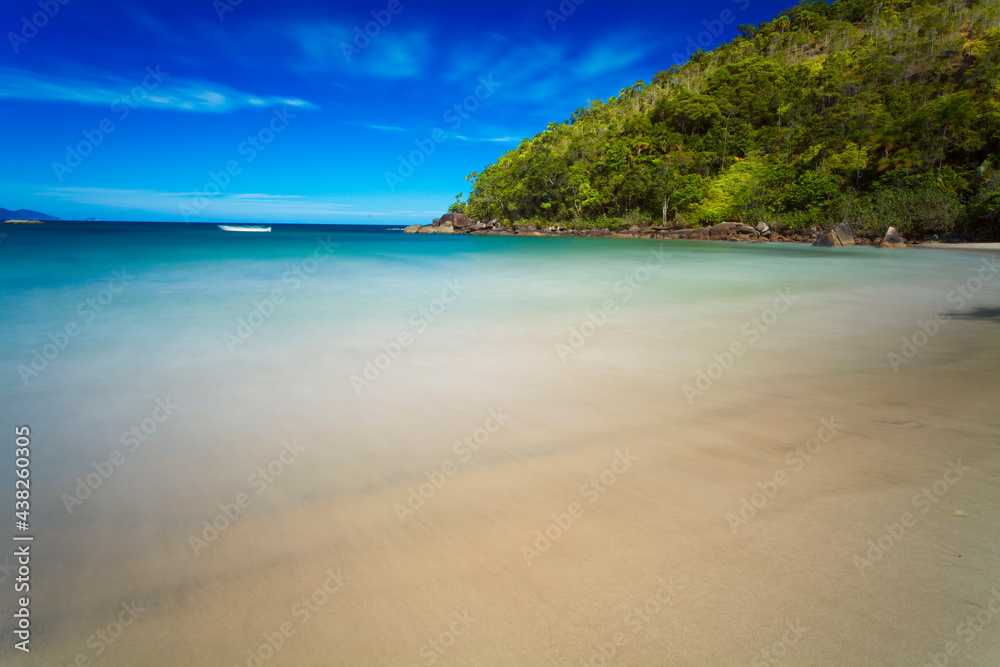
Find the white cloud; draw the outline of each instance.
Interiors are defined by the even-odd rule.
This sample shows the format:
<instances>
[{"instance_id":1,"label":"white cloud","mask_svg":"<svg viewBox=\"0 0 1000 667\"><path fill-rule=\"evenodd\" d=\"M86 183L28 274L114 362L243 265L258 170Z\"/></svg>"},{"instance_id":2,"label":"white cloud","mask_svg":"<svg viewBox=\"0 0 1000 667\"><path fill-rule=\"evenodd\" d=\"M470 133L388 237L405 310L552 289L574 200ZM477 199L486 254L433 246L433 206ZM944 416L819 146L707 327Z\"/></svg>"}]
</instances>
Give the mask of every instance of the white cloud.
<instances>
[{"instance_id":1,"label":"white cloud","mask_svg":"<svg viewBox=\"0 0 1000 667\"><path fill-rule=\"evenodd\" d=\"M65 102L109 107L118 104L141 105L194 112L225 113L249 106L276 105L313 106L309 102L296 98L254 95L242 92L219 83L176 78L155 66L138 73L134 79L103 73L58 77L12 68L0 67L0 98L53 102Z\"/></svg>"}]
</instances>

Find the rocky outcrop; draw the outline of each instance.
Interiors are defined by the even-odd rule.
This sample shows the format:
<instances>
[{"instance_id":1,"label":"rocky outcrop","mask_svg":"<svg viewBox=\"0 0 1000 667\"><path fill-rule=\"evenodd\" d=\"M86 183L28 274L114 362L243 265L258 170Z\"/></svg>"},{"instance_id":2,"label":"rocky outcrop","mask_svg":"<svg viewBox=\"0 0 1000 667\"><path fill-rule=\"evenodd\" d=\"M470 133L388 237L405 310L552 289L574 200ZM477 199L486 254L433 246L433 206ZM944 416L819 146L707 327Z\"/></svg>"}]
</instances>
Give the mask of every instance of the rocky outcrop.
<instances>
[{"instance_id":1,"label":"rocky outcrop","mask_svg":"<svg viewBox=\"0 0 1000 667\"><path fill-rule=\"evenodd\" d=\"M466 215L461 213L447 213L441 216L440 221L440 225L449 224L455 229L462 229L472 226L473 220Z\"/></svg>"},{"instance_id":2,"label":"rocky outcrop","mask_svg":"<svg viewBox=\"0 0 1000 667\"><path fill-rule=\"evenodd\" d=\"M496 221L475 221L463 214L448 213L433 221L431 225L411 225L404 228L404 233L428 233L447 234L486 231L494 228Z\"/></svg>"},{"instance_id":3,"label":"rocky outcrop","mask_svg":"<svg viewBox=\"0 0 1000 667\"><path fill-rule=\"evenodd\" d=\"M461 213L447 213L428 225L411 225L405 228L405 233L430 233L453 234L559 236L702 240L742 242L783 242L810 243L816 238L815 230L807 232L780 232L771 229L764 223L760 223L757 228L738 222L725 222L707 227L695 228L683 228L676 226L653 226L633 225L626 231L612 231L608 228L598 229L572 229L558 223L539 229L532 225L501 224L496 220L474 220ZM850 229L845 232L850 238Z\"/></svg>"},{"instance_id":4,"label":"rocky outcrop","mask_svg":"<svg viewBox=\"0 0 1000 667\"><path fill-rule=\"evenodd\" d=\"M890 226L882 240L879 244L879 248L906 248L905 244L895 227Z\"/></svg>"},{"instance_id":5,"label":"rocky outcrop","mask_svg":"<svg viewBox=\"0 0 1000 667\"><path fill-rule=\"evenodd\" d=\"M812 245L818 247L843 247L855 245L854 236L849 226L845 223L840 223L830 231L822 235L815 240Z\"/></svg>"}]
</instances>

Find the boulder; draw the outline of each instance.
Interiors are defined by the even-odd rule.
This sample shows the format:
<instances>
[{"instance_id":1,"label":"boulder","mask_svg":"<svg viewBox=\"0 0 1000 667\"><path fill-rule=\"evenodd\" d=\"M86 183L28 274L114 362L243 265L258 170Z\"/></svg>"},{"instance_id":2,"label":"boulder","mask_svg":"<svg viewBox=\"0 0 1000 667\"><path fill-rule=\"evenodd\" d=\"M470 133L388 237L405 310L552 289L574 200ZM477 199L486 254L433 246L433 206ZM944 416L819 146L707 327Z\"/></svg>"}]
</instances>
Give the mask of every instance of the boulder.
<instances>
[{"instance_id":1,"label":"boulder","mask_svg":"<svg viewBox=\"0 0 1000 667\"><path fill-rule=\"evenodd\" d=\"M431 225L423 225L418 229L416 233L424 234L431 233L436 233L438 228Z\"/></svg>"},{"instance_id":2,"label":"boulder","mask_svg":"<svg viewBox=\"0 0 1000 667\"><path fill-rule=\"evenodd\" d=\"M694 229L681 229L670 232L669 237L672 238L694 238L701 239L708 238L710 228L696 228Z\"/></svg>"},{"instance_id":3,"label":"boulder","mask_svg":"<svg viewBox=\"0 0 1000 667\"><path fill-rule=\"evenodd\" d=\"M441 222L440 218L435 218L432 222L432 226L435 227L439 226L441 223Z\"/></svg>"},{"instance_id":4,"label":"boulder","mask_svg":"<svg viewBox=\"0 0 1000 667\"><path fill-rule=\"evenodd\" d=\"M739 223L731 222L724 222L712 226L708 228L708 233L710 237L726 237L734 233L739 226Z\"/></svg>"},{"instance_id":5,"label":"boulder","mask_svg":"<svg viewBox=\"0 0 1000 667\"><path fill-rule=\"evenodd\" d=\"M439 234L451 234L455 232L455 229L452 224L448 224L442 220L442 224L435 228L435 232Z\"/></svg>"},{"instance_id":6,"label":"boulder","mask_svg":"<svg viewBox=\"0 0 1000 667\"><path fill-rule=\"evenodd\" d=\"M763 234L769 231L769 226L762 221L757 223L755 230L760 233Z\"/></svg>"},{"instance_id":7,"label":"boulder","mask_svg":"<svg viewBox=\"0 0 1000 667\"><path fill-rule=\"evenodd\" d=\"M904 248L905 244L898 232L894 227L890 226L887 231L879 246L881 248Z\"/></svg>"},{"instance_id":8,"label":"boulder","mask_svg":"<svg viewBox=\"0 0 1000 667\"><path fill-rule=\"evenodd\" d=\"M423 225L417 224L407 226L404 230L405 233L418 233L422 226Z\"/></svg>"},{"instance_id":9,"label":"boulder","mask_svg":"<svg viewBox=\"0 0 1000 667\"><path fill-rule=\"evenodd\" d=\"M812 245L818 247L842 247L855 245L854 238L849 226L845 223L839 224L830 231L823 234L816 238Z\"/></svg>"},{"instance_id":10,"label":"boulder","mask_svg":"<svg viewBox=\"0 0 1000 667\"><path fill-rule=\"evenodd\" d=\"M854 236L849 226L845 223L840 223L832 230L840 243L841 246L851 246L855 245Z\"/></svg>"},{"instance_id":11,"label":"boulder","mask_svg":"<svg viewBox=\"0 0 1000 667\"><path fill-rule=\"evenodd\" d=\"M467 215L460 213L447 213L441 216L440 221L441 225L449 224L456 229L468 227L472 225L473 221Z\"/></svg>"},{"instance_id":12,"label":"boulder","mask_svg":"<svg viewBox=\"0 0 1000 667\"><path fill-rule=\"evenodd\" d=\"M758 232L753 228L745 224L734 222L723 222L707 228L707 233L710 238L716 239L720 238L727 239L740 234L749 235L753 237L758 236Z\"/></svg>"}]
</instances>

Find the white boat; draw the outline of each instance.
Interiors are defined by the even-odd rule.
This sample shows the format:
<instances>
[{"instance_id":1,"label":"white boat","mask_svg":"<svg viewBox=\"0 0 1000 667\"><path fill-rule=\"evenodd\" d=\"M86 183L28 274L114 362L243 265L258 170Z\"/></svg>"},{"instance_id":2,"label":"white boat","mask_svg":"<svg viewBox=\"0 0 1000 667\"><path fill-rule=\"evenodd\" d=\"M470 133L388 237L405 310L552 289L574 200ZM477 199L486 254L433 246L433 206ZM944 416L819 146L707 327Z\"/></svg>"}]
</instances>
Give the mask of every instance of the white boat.
<instances>
[{"instance_id":1,"label":"white boat","mask_svg":"<svg viewBox=\"0 0 1000 667\"><path fill-rule=\"evenodd\" d=\"M271 232L271 226L247 225L223 225L221 224L217 226L224 231L241 232Z\"/></svg>"}]
</instances>

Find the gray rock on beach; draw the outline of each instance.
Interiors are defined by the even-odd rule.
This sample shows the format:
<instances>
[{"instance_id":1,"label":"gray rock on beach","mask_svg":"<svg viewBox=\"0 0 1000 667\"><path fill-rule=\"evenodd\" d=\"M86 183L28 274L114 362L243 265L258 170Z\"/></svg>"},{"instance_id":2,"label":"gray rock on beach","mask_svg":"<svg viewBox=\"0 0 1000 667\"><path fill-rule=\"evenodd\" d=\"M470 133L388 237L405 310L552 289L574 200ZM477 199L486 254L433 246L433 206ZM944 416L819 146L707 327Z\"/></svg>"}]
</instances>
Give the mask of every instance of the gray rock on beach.
<instances>
[{"instance_id":1,"label":"gray rock on beach","mask_svg":"<svg viewBox=\"0 0 1000 667\"><path fill-rule=\"evenodd\" d=\"M883 239L878 246L881 248L906 248L905 244L895 227L890 226L887 231Z\"/></svg>"},{"instance_id":2,"label":"gray rock on beach","mask_svg":"<svg viewBox=\"0 0 1000 667\"><path fill-rule=\"evenodd\" d=\"M845 223L840 223L830 231L818 237L812 245L818 247L842 247L855 245L853 234L849 226Z\"/></svg>"}]
</instances>

